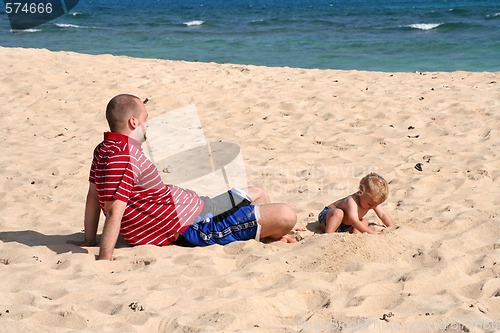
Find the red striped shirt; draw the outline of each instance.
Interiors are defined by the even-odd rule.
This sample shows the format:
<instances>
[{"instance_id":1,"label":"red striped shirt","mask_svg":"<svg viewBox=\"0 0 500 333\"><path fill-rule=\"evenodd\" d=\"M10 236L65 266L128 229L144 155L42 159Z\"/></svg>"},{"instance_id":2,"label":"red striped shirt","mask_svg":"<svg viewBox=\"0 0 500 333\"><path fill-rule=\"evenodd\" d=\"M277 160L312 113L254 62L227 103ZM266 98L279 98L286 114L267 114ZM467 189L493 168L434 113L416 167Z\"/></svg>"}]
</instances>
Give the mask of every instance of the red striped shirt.
<instances>
[{"instance_id":1,"label":"red striped shirt","mask_svg":"<svg viewBox=\"0 0 500 333\"><path fill-rule=\"evenodd\" d=\"M164 184L155 166L144 154L141 148L141 143L124 135L107 131L104 135L104 141L95 148L90 172L89 181L95 183L101 208L103 208L106 201L120 200L127 203L122 220L120 233L127 242L132 245L147 244L166 245L175 240L177 233L182 233L196 218L200 213L203 207L203 202L194 191L183 189L177 186Z\"/></svg>"}]
</instances>

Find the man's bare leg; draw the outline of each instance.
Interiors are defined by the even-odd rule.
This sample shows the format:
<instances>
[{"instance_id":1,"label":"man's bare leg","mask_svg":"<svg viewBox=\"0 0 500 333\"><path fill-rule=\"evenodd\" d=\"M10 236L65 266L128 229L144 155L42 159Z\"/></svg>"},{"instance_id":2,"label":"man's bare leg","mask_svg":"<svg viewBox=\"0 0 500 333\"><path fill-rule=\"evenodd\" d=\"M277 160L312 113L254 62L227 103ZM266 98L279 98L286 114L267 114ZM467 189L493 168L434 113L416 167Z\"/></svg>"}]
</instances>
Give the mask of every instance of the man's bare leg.
<instances>
[{"instance_id":1,"label":"man's bare leg","mask_svg":"<svg viewBox=\"0 0 500 333\"><path fill-rule=\"evenodd\" d=\"M265 190L259 187L248 187L246 191L252 200L253 205L262 205L271 204L270 199Z\"/></svg>"},{"instance_id":2,"label":"man's bare leg","mask_svg":"<svg viewBox=\"0 0 500 333\"><path fill-rule=\"evenodd\" d=\"M292 229L295 225L297 221L297 215L291 206L281 203L273 203L275 204L270 204L259 206L260 218L259 223L261 226L261 238L268 238L274 240L282 240L286 242L294 242L285 237Z\"/></svg>"}]
</instances>

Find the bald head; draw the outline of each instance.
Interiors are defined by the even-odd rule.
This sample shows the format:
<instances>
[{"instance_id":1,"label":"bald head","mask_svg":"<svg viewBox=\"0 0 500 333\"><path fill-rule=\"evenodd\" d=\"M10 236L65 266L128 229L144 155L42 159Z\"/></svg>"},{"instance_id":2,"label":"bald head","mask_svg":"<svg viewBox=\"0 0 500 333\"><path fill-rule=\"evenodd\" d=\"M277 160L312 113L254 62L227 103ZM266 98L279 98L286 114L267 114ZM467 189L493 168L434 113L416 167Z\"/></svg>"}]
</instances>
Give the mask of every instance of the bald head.
<instances>
[{"instance_id":1,"label":"bald head","mask_svg":"<svg viewBox=\"0 0 500 333\"><path fill-rule=\"evenodd\" d=\"M109 102L106 109L106 118L108 122L111 132L121 132L127 129L127 124L130 117L138 117L141 111L141 106L142 102L139 98L133 95L127 94L121 94L112 98Z\"/></svg>"}]
</instances>

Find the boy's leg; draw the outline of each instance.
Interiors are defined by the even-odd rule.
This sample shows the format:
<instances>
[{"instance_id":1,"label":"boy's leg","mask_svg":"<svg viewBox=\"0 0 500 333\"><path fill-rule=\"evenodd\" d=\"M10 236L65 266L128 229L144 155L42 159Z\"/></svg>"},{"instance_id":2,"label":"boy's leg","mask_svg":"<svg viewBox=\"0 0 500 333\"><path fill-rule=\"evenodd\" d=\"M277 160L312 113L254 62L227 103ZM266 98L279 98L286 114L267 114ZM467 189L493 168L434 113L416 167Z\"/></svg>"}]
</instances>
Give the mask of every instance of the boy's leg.
<instances>
[{"instance_id":1,"label":"boy's leg","mask_svg":"<svg viewBox=\"0 0 500 333\"><path fill-rule=\"evenodd\" d=\"M261 227L260 239L267 238L274 240L279 240L290 232L297 222L297 216L293 208L287 204L279 203L275 203L259 206L258 206L260 217L259 223Z\"/></svg>"},{"instance_id":2,"label":"boy's leg","mask_svg":"<svg viewBox=\"0 0 500 333\"><path fill-rule=\"evenodd\" d=\"M328 211L326 218L326 222L325 233L332 233L336 231L339 227L344 217L344 213L343 210L334 207Z\"/></svg>"}]
</instances>

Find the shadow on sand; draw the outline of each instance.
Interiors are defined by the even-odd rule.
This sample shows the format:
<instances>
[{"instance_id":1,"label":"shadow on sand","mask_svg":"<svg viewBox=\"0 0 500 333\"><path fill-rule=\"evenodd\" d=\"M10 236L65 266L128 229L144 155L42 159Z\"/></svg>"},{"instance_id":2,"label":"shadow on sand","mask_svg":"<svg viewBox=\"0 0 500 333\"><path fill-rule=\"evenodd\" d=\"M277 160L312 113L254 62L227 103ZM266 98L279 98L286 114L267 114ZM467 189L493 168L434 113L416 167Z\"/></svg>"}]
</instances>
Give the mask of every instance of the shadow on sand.
<instances>
[{"instance_id":1,"label":"shadow on sand","mask_svg":"<svg viewBox=\"0 0 500 333\"><path fill-rule=\"evenodd\" d=\"M41 246L45 246L54 252L60 254L69 252L76 253L88 253L88 251L82 247L67 243L70 241L78 241L83 239L83 233L77 233L66 235L46 235L36 231L30 230L22 231L0 232L0 241L5 243L10 242L15 242L32 247Z\"/></svg>"}]
</instances>

